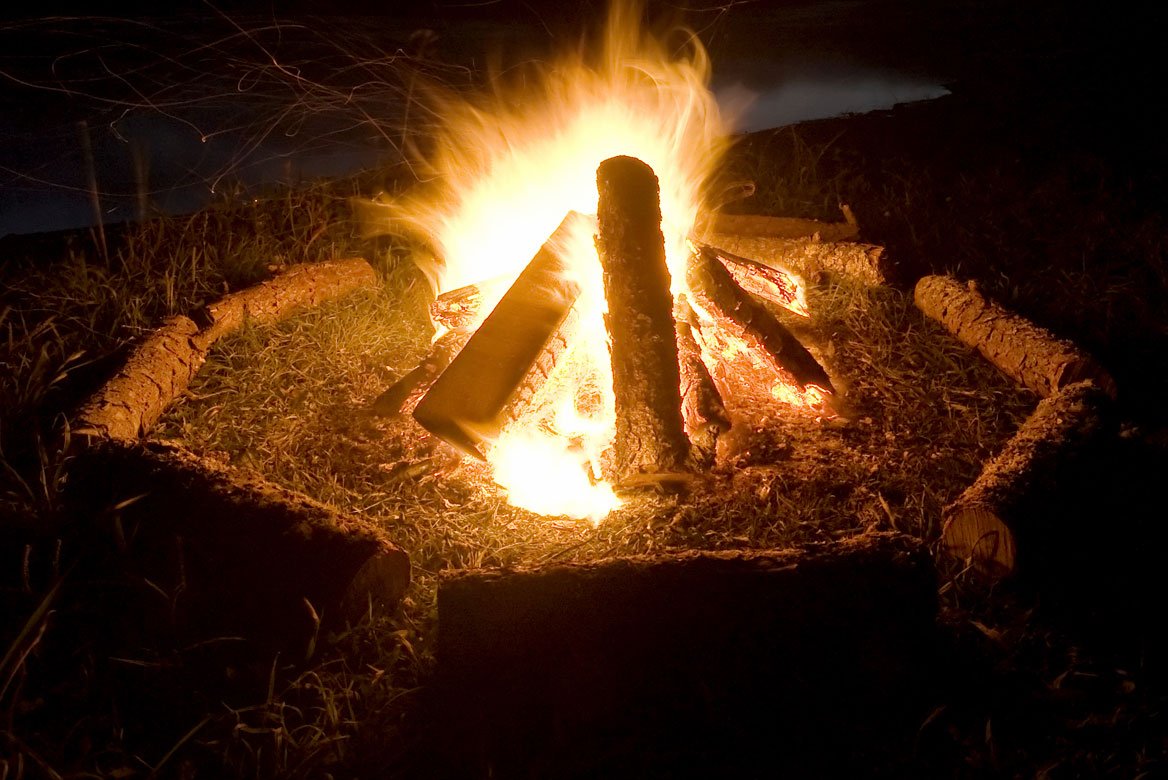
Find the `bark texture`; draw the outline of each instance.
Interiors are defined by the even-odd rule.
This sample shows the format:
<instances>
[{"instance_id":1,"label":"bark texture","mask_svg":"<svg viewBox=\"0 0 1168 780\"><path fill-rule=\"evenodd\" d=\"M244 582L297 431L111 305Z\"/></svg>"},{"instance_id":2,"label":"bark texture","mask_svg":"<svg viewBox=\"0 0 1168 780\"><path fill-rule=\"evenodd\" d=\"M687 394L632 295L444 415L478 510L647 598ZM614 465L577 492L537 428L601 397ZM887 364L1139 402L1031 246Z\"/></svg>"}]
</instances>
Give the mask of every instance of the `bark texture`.
<instances>
[{"instance_id":1,"label":"bark texture","mask_svg":"<svg viewBox=\"0 0 1168 780\"><path fill-rule=\"evenodd\" d=\"M527 266L414 409L413 416L427 430L470 455L482 459L481 445L484 440L497 435L513 415L515 397L531 385L530 375L551 349L581 290L567 273L567 263L556 248L589 217L571 212Z\"/></svg>"},{"instance_id":2,"label":"bark texture","mask_svg":"<svg viewBox=\"0 0 1168 780\"><path fill-rule=\"evenodd\" d=\"M813 279L824 273L837 275L850 281L873 286L888 284L893 277L895 268L881 246L847 241L823 241L815 239L796 239L742 235L731 233L707 233L701 237L704 242L716 248L775 268L788 269L805 278Z\"/></svg>"},{"instance_id":3,"label":"bark texture","mask_svg":"<svg viewBox=\"0 0 1168 780\"><path fill-rule=\"evenodd\" d=\"M316 306L362 288L373 288L377 282L376 274L368 262L360 258L354 258L291 266L271 279L237 292L229 294L204 308L198 317L208 338L213 341L239 328L248 320L265 325L280 321L299 309Z\"/></svg>"},{"instance_id":4,"label":"bark texture","mask_svg":"<svg viewBox=\"0 0 1168 780\"><path fill-rule=\"evenodd\" d=\"M134 440L149 430L171 404L188 386L205 361L211 342L192 319L181 315L170 318L133 349L123 367L79 409L72 423L73 432L83 440L93 437L127 441Z\"/></svg>"},{"instance_id":5,"label":"bark texture","mask_svg":"<svg viewBox=\"0 0 1168 780\"><path fill-rule=\"evenodd\" d=\"M775 369L790 376L803 388L812 383L834 394L834 388L826 372L802 344L766 308L737 285L730 273L721 263L714 252L700 249L691 256L687 272L687 282L698 306L711 315L720 318L722 325L730 332L744 340L761 355L769 359Z\"/></svg>"},{"instance_id":6,"label":"bark texture","mask_svg":"<svg viewBox=\"0 0 1168 780\"><path fill-rule=\"evenodd\" d=\"M942 325L961 342L976 349L1003 373L1044 398L1071 384L1090 379L1110 395L1115 396L1116 387L1111 375L1089 355L1069 340L1059 338L1047 330L989 300L970 285L965 285L948 276L935 275L922 277L915 286L914 303L924 314Z\"/></svg>"},{"instance_id":7,"label":"bark texture","mask_svg":"<svg viewBox=\"0 0 1168 780\"><path fill-rule=\"evenodd\" d=\"M450 720L448 756L467 763L452 775L525 776L537 765L547 777L566 776L586 765L595 777L754 776L734 770L773 750L775 734L784 734L783 768L804 767L811 776L838 775L834 755L852 755L859 739L880 745L899 729L914 735L924 714L918 697L933 655L937 586L928 554L919 542L900 535L874 535L800 550L677 554L515 571L469 571L443 576L438 588L437 685Z\"/></svg>"},{"instance_id":8,"label":"bark texture","mask_svg":"<svg viewBox=\"0 0 1168 780\"><path fill-rule=\"evenodd\" d=\"M1084 481L1074 477L1078 462L1088 456L1107 431L1105 411L1110 398L1091 380L1070 385L1043 400L999 454L987 463L977 481L944 511L943 546L949 555L969 563L992 578L1012 574L1026 557L1042 556L1042 547L1059 533L1058 516L1064 515L1067 502L1075 502L1076 488Z\"/></svg>"},{"instance_id":9,"label":"bark texture","mask_svg":"<svg viewBox=\"0 0 1168 780\"><path fill-rule=\"evenodd\" d=\"M691 458L698 469L709 469L715 463L717 442L720 435L732 426L722 398L703 358L701 348L694 334L698 319L682 295L675 304L675 321L681 381L682 409L686 432L691 444Z\"/></svg>"},{"instance_id":10,"label":"bark texture","mask_svg":"<svg viewBox=\"0 0 1168 780\"><path fill-rule=\"evenodd\" d=\"M93 513L94 507L111 507L125 546L125 554L158 588L175 593L173 608L184 624L205 632L223 632L299 649L315 629L313 610L327 626L359 619L370 606L387 610L399 601L411 579L407 554L391 543L377 527L299 494L235 471L176 446L159 443L103 441L85 450L71 462L66 500Z\"/></svg>"},{"instance_id":11,"label":"bark texture","mask_svg":"<svg viewBox=\"0 0 1168 780\"><path fill-rule=\"evenodd\" d=\"M673 300L661 226L660 196L657 177L646 163L631 157L615 157L601 163L596 174L599 194L597 247L603 271L604 289L608 307L606 325L609 332L616 419L613 461L616 483L633 481L640 475L685 472L689 449L682 418L677 344L673 316Z\"/></svg>"}]
</instances>

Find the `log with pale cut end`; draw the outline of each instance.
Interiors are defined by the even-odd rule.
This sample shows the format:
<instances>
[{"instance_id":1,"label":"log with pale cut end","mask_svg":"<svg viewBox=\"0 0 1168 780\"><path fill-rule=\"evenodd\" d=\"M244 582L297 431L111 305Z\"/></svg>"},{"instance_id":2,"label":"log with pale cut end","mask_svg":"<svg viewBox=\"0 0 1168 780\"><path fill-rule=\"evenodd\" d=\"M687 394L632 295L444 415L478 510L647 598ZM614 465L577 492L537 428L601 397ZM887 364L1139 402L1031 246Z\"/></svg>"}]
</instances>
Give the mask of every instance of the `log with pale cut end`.
<instances>
[{"instance_id":1,"label":"log with pale cut end","mask_svg":"<svg viewBox=\"0 0 1168 780\"><path fill-rule=\"evenodd\" d=\"M681 381L682 408L686 431L691 444L691 455L698 468L709 468L714 464L718 437L730 428L731 424L722 398L703 358L701 348L694 334L697 318L683 295L679 296L675 306L675 321Z\"/></svg>"},{"instance_id":2,"label":"log with pale cut end","mask_svg":"<svg viewBox=\"0 0 1168 780\"><path fill-rule=\"evenodd\" d=\"M498 435L510 419L515 397L531 387L531 374L548 353L580 294L580 287L569 275L567 261L560 249L577 230L591 228L589 216L570 212L413 410L413 417L427 430L472 456L482 459L481 443Z\"/></svg>"},{"instance_id":3,"label":"log with pale cut end","mask_svg":"<svg viewBox=\"0 0 1168 780\"><path fill-rule=\"evenodd\" d=\"M677 344L673 316L673 299L661 225L660 195L657 177L645 162L625 156L604 160L597 169L598 201L598 232L596 240L608 309L605 320L610 339L616 421L612 465L617 483L632 481L640 475L685 472L689 449L682 418Z\"/></svg>"},{"instance_id":4,"label":"log with pale cut end","mask_svg":"<svg viewBox=\"0 0 1168 780\"><path fill-rule=\"evenodd\" d=\"M497 776L526 776L531 766L541 766L541 776L562 777L588 765L588 777L754 776L758 773L727 770L760 759L773 771L774 735L783 734L784 768L803 767L816 777L856 747L855 758L893 736L913 736L930 705L922 695L935 652L936 579L926 547L905 535L880 534L798 549L743 552L692 552L520 570L445 572L438 586L437 691L448 728L441 737L449 759L466 762L449 776L484 776L489 765Z\"/></svg>"},{"instance_id":5,"label":"log with pale cut end","mask_svg":"<svg viewBox=\"0 0 1168 780\"><path fill-rule=\"evenodd\" d=\"M82 442L94 437L129 441L136 439L150 429L170 405L187 387L204 362L211 342L192 319L179 315L167 320L133 349L123 367L80 408L71 423L72 431Z\"/></svg>"},{"instance_id":6,"label":"log with pale cut end","mask_svg":"<svg viewBox=\"0 0 1168 780\"><path fill-rule=\"evenodd\" d=\"M198 317L208 338L212 341L236 330L247 320L262 325L276 323L300 309L315 306L363 288L373 289L377 283L376 273L365 259L353 258L290 266L271 279L234 293L204 307Z\"/></svg>"},{"instance_id":7,"label":"log with pale cut end","mask_svg":"<svg viewBox=\"0 0 1168 780\"><path fill-rule=\"evenodd\" d=\"M712 316L720 318L729 331L743 339L762 356L770 361L776 370L791 376L803 388L813 384L833 394L834 388L826 372L810 353L786 327L782 325L766 307L739 287L730 273L718 259L716 252L701 248L690 256L687 272L687 282L697 305Z\"/></svg>"},{"instance_id":8,"label":"log with pale cut end","mask_svg":"<svg viewBox=\"0 0 1168 780\"><path fill-rule=\"evenodd\" d=\"M392 417L412 414L418 403L471 337L472 331L465 329L454 329L446 332L432 343L426 355L414 368L383 392L370 406L370 411L377 416Z\"/></svg>"},{"instance_id":9,"label":"log with pale cut end","mask_svg":"<svg viewBox=\"0 0 1168 780\"><path fill-rule=\"evenodd\" d=\"M805 278L812 279L825 272L851 281L873 286L888 284L893 278L895 269L883 247L850 241L824 241L813 239L792 239L763 236L747 236L730 233L708 233L700 237L704 242L716 248L773 267L790 270Z\"/></svg>"},{"instance_id":10,"label":"log with pale cut end","mask_svg":"<svg viewBox=\"0 0 1168 780\"><path fill-rule=\"evenodd\" d=\"M1067 386L1042 401L998 455L988 462L975 483L944 511L942 546L951 557L970 562L978 571L995 577L1013 573L1027 557L1042 557L1044 544L1060 532L1056 519L1065 512L1066 502L1074 502L1075 490L1081 488L1081 480L1071 478L1078 463L1087 458L1109 430L1104 418L1109 396L1091 380Z\"/></svg>"},{"instance_id":11,"label":"log with pale cut end","mask_svg":"<svg viewBox=\"0 0 1168 780\"><path fill-rule=\"evenodd\" d=\"M410 560L377 526L345 514L303 495L241 473L176 446L152 442L101 441L81 453L70 463L66 499L90 515L105 508L115 518L125 557L142 577L174 596L174 615L192 629L241 636L303 650L303 643L315 630L312 611L329 627L360 619L371 605L379 610L393 608L410 582Z\"/></svg>"},{"instance_id":12,"label":"log with pale cut end","mask_svg":"<svg viewBox=\"0 0 1168 780\"><path fill-rule=\"evenodd\" d=\"M915 286L914 303L924 314L942 325L961 342L976 349L1003 373L1044 398L1071 384L1090 379L1114 398L1116 387L1111 375L1089 355L1072 342L1058 337L1049 331L989 300L971 285L963 284L950 276L935 275L922 277Z\"/></svg>"}]
</instances>

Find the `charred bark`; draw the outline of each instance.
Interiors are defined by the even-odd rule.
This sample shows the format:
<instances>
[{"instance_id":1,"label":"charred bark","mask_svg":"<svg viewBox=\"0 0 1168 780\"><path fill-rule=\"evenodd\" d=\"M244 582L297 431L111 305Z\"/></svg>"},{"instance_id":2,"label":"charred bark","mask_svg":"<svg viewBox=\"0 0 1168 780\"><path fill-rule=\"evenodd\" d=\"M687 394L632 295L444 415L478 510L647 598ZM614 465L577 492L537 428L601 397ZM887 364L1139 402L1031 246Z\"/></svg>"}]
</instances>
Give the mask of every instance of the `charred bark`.
<instances>
[{"instance_id":1,"label":"charred bark","mask_svg":"<svg viewBox=\"0 0 1168 780\"><path fill-rule=\"evenodd\" d=\"M155 442L134 443L103 441L84 451L71 463L66 499L92 516L95 507L108 507L124 554L142 576L174 595L173 609L183 624L204 632L227 632L282 646L301 647L315 629L314 613L329 626L360 618L370 606L389 609L400 599L410 580L409 558L374 525L341 513L310 498L238 472L178 447Z\"/></svg>"},{"instance_id":2,"label":"charred bark","mask_svg":"<svg viewBox=\"0 0 1168 780\"><path fill-rule=\"evenodd\" d=\"M783 268L768 266L704 244L698 244L698 248L712 251L729 272L736 283L744 290L801 316L810 316L802 296L803 283L795 274Z\"/></svg>"},{"instance_id":3,"label":"charred bark","mask_svg":"<svg viewBox=\"0 0 1168 780\"><path fill-rule=\"evenodd\" d=\"M895 273L894 265L881 246L847 241L823 241L815 239L795 239L710 232L700 237L704 242L716 248L775 268L788 269L807 279L814 279L825 273L838 276L847 280L872 286L888 284Z\"/></svg>"},{"instance_id":4,"label":"charred bark","mask_svg":"<svg viewBox=\"0 0 1168 780\"><path fill-rule=\"evenodd\" d=\"M646 163L631 157L613 157L601 163L596 173L599 194L597 247L601 263L608 310L605 321L610 338L616 421L613 464L616 483L630 482L644 475L685 472L689 449L682 417L677 343L673 317L673 303L661 224L660 197L657 177Z\"/></svg>"},{"instance_id":5,"label":"charred bark","mask_svg":"<svg viewBox=\"0 0 1168 780\"><path fill-rule=\"evenodd\" d=\"M675 305L675 322L681 382L682 409L686 432L691 444L691 456L696 466L703 469L709 469L715 462L717 442L720 435L732 427L723 400L703 358L701 348L694 335L697 319L684 296L680 296Z\"/></svg>"},{"instance_id":6,"label":"charred bark","mask_svg":"<svg viewBox=\"0 0 1168 780\"><path fill-rule=\"evenodd\" d=\"M740 337L770 361L775 369L793 378L802 389L812 384L834 394L834 388L826 372L802 344L766 308L738 286L729 272L718 259L716 253L700 249L691 255L687 271L687 281L698 305L712 316L722 318L729 331Z\"/></svg>"},{"instance_id":7,"label":"charred bark","mask_svg":"<svg viewBox=\"0 0 1168 780\"><path fill-rule=\"evenodd\" d=\"M943 325L958 340L974 348L1006 375L1043 397L1048 397L1062 388L1079 381L1090 379L1114 398L1116 390L1114 381L1104 368L1071 341L1059 338L1049 331L987 299L971 285L964 285L949 276L925 276L917 282L914 293L915 305L927 316Z\"/></svg>"},{"instance_id":8,"label":"charred bark","mask_svg":"<svg viewBox=\"0 0 1168 780\"><path fill-rule=\"evenodd\" d=\"M451 329L467 328L477 317L483 298L482 289L476 284L471 284L440 294L429 306L429 313L433 323Z\"/></svg>"},{"instance_id":9,"label":"charred bark","mask_svg":"<svg viewBox=\"0 0 1168 780\"><path fill-rule=\"evenodd\" d=\"M1110 398L1092 381L1083 381L1064 388L1043 400L1010 441L985 467L975 483L944 511L943 546L949 555L972 564L978 570L994 578L1015 572L1021 558L1040 555L1043 544L1060 531L1042 519L1065 514L1067 502L1075 502L1074 485L1084 480L1070 478L1076 467L1101 439L1107 429L1104 412Z\"/></svg>"}]
</instances>

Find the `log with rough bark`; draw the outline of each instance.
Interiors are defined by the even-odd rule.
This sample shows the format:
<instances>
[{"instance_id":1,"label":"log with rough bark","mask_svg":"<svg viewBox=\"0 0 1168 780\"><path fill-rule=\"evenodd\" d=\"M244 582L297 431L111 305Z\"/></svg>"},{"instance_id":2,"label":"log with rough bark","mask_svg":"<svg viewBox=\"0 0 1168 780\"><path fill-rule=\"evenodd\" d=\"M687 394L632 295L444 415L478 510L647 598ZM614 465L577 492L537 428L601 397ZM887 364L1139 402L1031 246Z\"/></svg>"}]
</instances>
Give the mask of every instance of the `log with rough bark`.
<instances>
[{"instance_id":1,"label":"log with rough bark","mask_svg":"<svg viewBox=\"0 0 1168 780\"><path fill-rule=\"evenodd\" d=\"M848 241L824 241L813 239L793 239L764 236L746 236L729 233L707 233L699 236L702 241L718 249L773 267L790 270L807 279L813 279L826 272L848 280L872 286L888 284L894 277L895 268L881 246Z\"/></svg>"},{"instance_id":2,"label":"log with rough bark","mask_svg":"<svg viewBox=\"0 0 1168 780\"><path fill-rule=\"evenodd\" d=\"M736 284L731 274L718 259L715 252L698 248L690 257L687 272L687 282L697 305L710 315L719 318L728 331L743 339L762 356L768 359L776 370L790 376L803 388L812 384L834 394L834 388L826 372L804 346L765 307Z\"/></svg>"},{"instance_id":3,"label":"log with rough bark","mask_svg":"<svg viewBox=\"0 0 1168 780\"><path fill-rule=\"evenodd\" d=\"M845 205L840 206L846 221L832 223L809 219L754 215L744 215L717 213L706 215L700 227L702 234L723 234L747 237L757 237L791 239L817 238L824 242L853 241L859 236L859 226L851 209Z\"/></svg>"},{"instance_id":4,"label":"log with rough bark","mask_svg":"<svg viewBox=\"0 0 1168 780\"><path fill-rule=\"evenodd\" d=\"M450 720L441 738L448 757L463 762L450 776L483 776L488 765L499 776L522 776L538 765L543 776L562 777L588 765L588 776L756 776L732 769L759 759L773 772L773 734L784 734L784 768L805 767L809 776L836 775L846 768L832 763L841 753L862 760L853 740L872 740L873 747L894 734L913 736L929 706L922 695L935 653L936 580L928 553L920 542L901 535L879 534L800 549L745 552L693 552L521 570L446 572L439 583L436 693Z\"/></svg>"},{"instance_id":5,"label":"log with rough bark","mask_svg":"<svg viewBox=\"0 0 1168 780\"><path fill-rule=\"evenodd\" d=\"M1116 387L1111 375L1089 355L1069 340L1059 338L1049 331L989 300L971 285L963 284L950 276L935 275L922 277L915 286L914 303L925 315L938 322L962 343L975 348L1003 373L1041 396L1046 397L1075 382L1090 379L1111 395L1115 395Z\"/></svg>"},{"instance_id":6,"label":"log with rough bark","mask_svg":"<svg viewBox=\"0 0 1168 780\"><path fill-rule=\"evenodd\" d=\"M697 242L698 247L713 252L730 273L738 285L748 292L776 304L796 314L807 317L809 313L804 298L802 281L794 273L782 268L770 266Z\"/></svg>"},{"instance_id":7,"label":"log with rough bark","mask_svg":"<svg viewBox=\"0 0 1168 780\"><path fill-rule=\"evenodd\" d=\"M730 428L731 424L722 398L703 358L701 349L694 334L694 329L698 327L697 318L684 296L679 296L675 304L675 324L681 381L682 409L686 432L691 444L691 457L698 468L707 469L714 464L718 437Z\"/></svg>"},{"instance_id":8,"label":"log with rough bark","mask_svg":"<svg viewBox=\"0 0 1168 780\"><path fill-rule=\"evenodd\" d=\"M72 432L83 442L93 437L126 440L136 439L150 429L170 405L188 386L205 361L211 341L190 318L180 315L169 319L134 348L123 367L78 409L72 424Z\"/></svg>"},{"instance_id":9,"label":"log with rough bark","mask_svg":"<svg viewBox=\"0 0 1168 780\"><path fill-rule=\"evenodd\" d=\"M133 349L123 367L79 408L72 422L72 432L82 444L95 437L131 440L145 434L157 421L169 406L187 387L204 362L208 351L216 340L239 328L248 317L262 324L270 324L304 307L313 306L376 283L376 275L365 260L353 259L293 267L270 280L229 295L203 309L196 317L203 323L181 315L170 318Z\"/></svg>"},{"instance_id":10,"label":"log with rough bark","mask_svg":"<svg viewBox=\"0 0 1168 780\"><path fill-rule=\"evenodd\" d=\"M567 262L557 248L590 217L571 211L413 410L413 416L425 429L469 454L482 460L481 443L497 435L514 414L516 399L530 390L534 375L546 376L546 355L562 353L557 335L569 318L581 287L566 274Z\"/></svg>"},{"instance_id":11,"label":"log with rough bark","mask_svg":"<svg viewBox=\"0 0 1168 780\"><path fill-rule=\"evenodd\" d=\"M387 389L371 404L370 411L378 416L391 417L412 414L418 403L471 337L472 331L464 329L454 329L446 332L432 343L426 356L411 370Z\"/></svg>"},{"instance_id":12,"label":"log with rough bark","mask_svg":"<svg viewBox=\"0 0 1168 780\"><path fill-rule=\"evenodd\" d=\"M661 225L660 195L657 177L647 164L635 158L622 156L608 159L597 168L598 202L598 232L596 240L608 309L605 320L609 335L616 417L612 467L617 484L635 481L646 475L684 473L691 445L685 435L681 406L679 365L670 280Z\"/></svg>"},{"instance_id":13,"label":"log with rough bark","mask_svg":"<svg viewBox=\"0 0 1168 780\"><path fill-rule=\"evenodd\" d=\"M1062 531L1050 521L1066 513L1058 508L1060 502L1075 502L1075 488L1083 481L1071 478L1078 462L1089 456L1108 430L1105 413L1110 397L1091 380L1069 385L1043 400L998 455L988 462L975 483L944 511L942 546L951 557L968 562L977 570L994 578L1013 573L1027 556L1041 556L1043 546Z\"/></svg>"},{"instance_id":14,"label":"log with rough bark","mask_svg":"<svg viewBox=\"0 0 1168 780\"><path fill-rule=\"evenodd\" d=\"M107 517L114 518L123 553L140 575L162 590L173 593L173 610L183 624L201 631L225 632L300 650L316 629L313 613L328 627L359 619L369 608L392 609L410 582L410 559L377 527L357 517L345 515L306 496L245 475L176 446L155 442L120 442L107 439L83 451L70 463L66 499L92 516L96 507L108 509Z\"/></svg>"},{"instance_id":15,"label":"log with rough bark","mask_svg":"<svg viewBox=\"0 0 1168 780\"><path fill-rule=\"evenodd\" d=\"M229 294L205 307L196 318L200 320L207 337L212 341L237 329L247 320L263 325L275 323L289 316L299 309L316 306L362 288L373 288L377 283L376 274L368 262L360 258L353 258L290 266L271 279L237 292Z\"/></svg>"}]
</instances>

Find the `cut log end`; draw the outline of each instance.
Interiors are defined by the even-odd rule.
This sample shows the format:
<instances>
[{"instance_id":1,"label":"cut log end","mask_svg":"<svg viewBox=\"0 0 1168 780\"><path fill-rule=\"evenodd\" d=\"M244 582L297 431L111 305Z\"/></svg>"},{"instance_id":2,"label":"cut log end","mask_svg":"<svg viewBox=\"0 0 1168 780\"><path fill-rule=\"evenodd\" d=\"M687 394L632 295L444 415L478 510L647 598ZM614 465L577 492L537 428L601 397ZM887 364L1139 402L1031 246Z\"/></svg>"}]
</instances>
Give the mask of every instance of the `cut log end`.
<instances>
[{"instance_id":1,"label":"cut log end","mask_svg":"<svg viewBox=\"0 0 1168 780\"><path fill-rule=\"evenodd\" d=\"M951 513L943 530L942 543L945 553L953 559L964 562L978 572L996 578L1013 574L1016 568L1016 543L1013 533L998 514L988 507L971 506L961 508Z\"/></svg>"}]
</instances>

